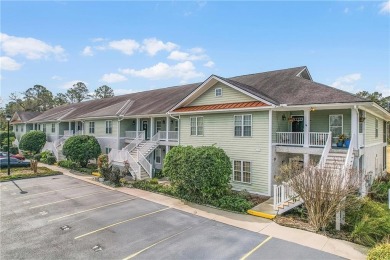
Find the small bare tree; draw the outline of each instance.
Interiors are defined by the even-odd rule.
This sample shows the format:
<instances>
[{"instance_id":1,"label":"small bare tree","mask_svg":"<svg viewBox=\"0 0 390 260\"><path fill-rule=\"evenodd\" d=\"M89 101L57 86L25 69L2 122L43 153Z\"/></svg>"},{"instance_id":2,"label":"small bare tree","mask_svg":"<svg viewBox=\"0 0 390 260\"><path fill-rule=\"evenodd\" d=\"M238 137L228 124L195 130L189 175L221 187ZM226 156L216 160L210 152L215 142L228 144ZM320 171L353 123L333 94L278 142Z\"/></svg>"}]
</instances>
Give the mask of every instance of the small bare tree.
<instances>
[{"instance_id":1,"label":"small bare tree","mask_svg":"<svg viewBox=\"0 0 390 260\"><path fill-rule=\"evenodd\" d=\"M282 166L280 170L279 180L286 180L292 188L296 194L300 196L303 200L308 212L308 218L309 224L313 226L316 230L324 230L327 226L341 209L347 207L345 198L349 196L357 193L360 182L359 174L352 169L344 170L338 165L328 168L320 168L312 163L303 168L298 162L295 161L287 165Z\"/></svg>"}]
</instances>

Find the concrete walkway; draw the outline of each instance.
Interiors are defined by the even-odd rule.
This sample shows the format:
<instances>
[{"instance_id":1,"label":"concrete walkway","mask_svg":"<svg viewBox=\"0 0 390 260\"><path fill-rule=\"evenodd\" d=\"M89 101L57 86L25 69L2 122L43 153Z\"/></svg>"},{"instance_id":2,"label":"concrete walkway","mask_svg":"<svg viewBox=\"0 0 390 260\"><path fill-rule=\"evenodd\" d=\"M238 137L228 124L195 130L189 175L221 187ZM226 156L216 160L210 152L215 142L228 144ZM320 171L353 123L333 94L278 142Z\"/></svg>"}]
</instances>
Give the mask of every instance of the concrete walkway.
<instances>
[{"instance_id":1,"label":"concrete walkway","mask_svg":"<svg viewBox=\"0 0 390 260\"><path fill-rule=\"evenodd\" d=\"M53 170L61 171L65 175L85 181L108 189L115 190L147 200L167 206L179 210L200 216L230 225L280 239L298 244L333 254L350 259L366 259L367 248L350 242L326 237L326 236L302 230L282 226L270 220L248 215L234 213L182 201L178 199L138 189L125 187L113 188L100 183L94 180L95 176L85 175L77 175L72 173L67 169L52 165L43 165Z\"/></svg>"}]
</instances>

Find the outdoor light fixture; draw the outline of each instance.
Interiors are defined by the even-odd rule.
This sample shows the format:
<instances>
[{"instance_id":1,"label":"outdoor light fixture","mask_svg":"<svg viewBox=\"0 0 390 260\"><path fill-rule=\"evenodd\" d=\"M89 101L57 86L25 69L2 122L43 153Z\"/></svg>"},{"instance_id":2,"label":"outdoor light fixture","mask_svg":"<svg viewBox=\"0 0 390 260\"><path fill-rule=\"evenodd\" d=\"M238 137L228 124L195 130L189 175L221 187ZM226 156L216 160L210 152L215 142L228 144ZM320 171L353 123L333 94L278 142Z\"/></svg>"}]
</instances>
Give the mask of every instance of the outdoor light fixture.
<instances>
[{"instance_id":1,"label":"outdoor light fixture","mask_svg":"<svg viewBox=\"0 0 390 260\"><path fill-rule=\"evenodd\" d=\"M8 125L7 134L8 132L7 137L8 137L7 140L8 149L7 158L8 159L7 170L8 175L10 175L10 125L11 117L10 115L6 115L7 127Z\"/></svg>"},{"instance_id":2,"label":"outdoor light fixture","mask_svg":"<svg viewBox=\"0 0 390 260\"><path fill-rule=\"evenodd\" d=\"M171 119L171 124L173 124L173 119Z\"/></svg>"},{"instance_id":3,"label":"outdoor light fixture","mask_svg":"<svg viewBox=\"0 0 390 260\"><path fill-rule=\"evenodd\" d=\"M136 122L135 121L134 119L132 122L132 123L134 126Z\"/></svg>"},{"instance_id":4,"label":"outdoor light fixture","mask_svg":"<svg viewBox=\"0 0 390 260\"><path fill-rule=\"evenodd\" d=\"M310 109L311 112L315 111L315 109L316 108L312 107Z\"/></svg>"},{"instance_id":5,"label":"outdoor light fixture","mask_svg":"<svg viewBox=\"0 0 390 260\"><path fill-rule=\"evenodd\" d=\"M162 123L165 124L165 120L163 120Z\"/></svg>"},{"instance_id":6,"label":"outdoor light fixture","mask_svg":"<svg viewBox=\"0 0 390 260\"><path fill-rule=\"evenodd\" d=\"M282 116L282 120L285 121L286 119L286 117L284 113Z\"/></svg>"}]
</instances>

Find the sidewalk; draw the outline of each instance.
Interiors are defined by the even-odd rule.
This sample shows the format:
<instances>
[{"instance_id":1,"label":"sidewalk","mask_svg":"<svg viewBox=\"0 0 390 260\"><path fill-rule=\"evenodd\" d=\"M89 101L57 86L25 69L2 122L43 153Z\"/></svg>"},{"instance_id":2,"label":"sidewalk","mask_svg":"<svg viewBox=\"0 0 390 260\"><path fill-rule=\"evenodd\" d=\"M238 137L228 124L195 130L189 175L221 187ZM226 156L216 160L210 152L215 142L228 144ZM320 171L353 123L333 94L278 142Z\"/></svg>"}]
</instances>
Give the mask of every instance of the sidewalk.
<instances>
[{"instance_id":1,"label":"sidewalk","mask_svg":"<svg viewBox=\"0 0 390 260\"><path fill-rule=\"evenodd\" d=\"M118 188L113 188L100 183L93 180L94 177L88 176L82 176L73 174L67 169L51 165L44 165L51 169L61 171L65 175L85 181L95 185L101 186L112 190L116 190L134 196L170 207L179 210L200 216L209 219L251 231L298 244L350 259L366 259L366 255L367 249L363 246L346 241L329 238L325 236L302 230L281 226L270 220L248 215L234 213L182 201L181 200L158 194L133 188L122 187Z\"/></svg>"}]
</instances>

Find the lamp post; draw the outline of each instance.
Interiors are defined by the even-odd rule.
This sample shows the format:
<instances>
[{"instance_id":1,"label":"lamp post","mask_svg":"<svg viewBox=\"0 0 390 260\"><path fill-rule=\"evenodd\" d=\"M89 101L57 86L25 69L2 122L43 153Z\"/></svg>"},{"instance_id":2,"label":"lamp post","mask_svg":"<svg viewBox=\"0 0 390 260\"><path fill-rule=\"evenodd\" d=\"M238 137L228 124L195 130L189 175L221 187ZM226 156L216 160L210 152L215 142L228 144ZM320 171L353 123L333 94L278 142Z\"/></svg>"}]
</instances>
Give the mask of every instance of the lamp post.
<instances>
[{"instance_id":1,"label":"lamp post","mask_svg":"<svg viewBox=\"0 0 390 260\"><path fill-rule=\"evenodd\" d=\"M7 141L8 148L7 159L8 159L7 170L8 175L10 175L10 123L11 117L10 115L6 115L7 127L8 125L7 130L7 138L8 136Z\"/></svg>"}]
</instances>

